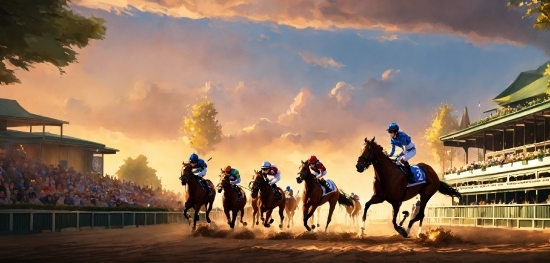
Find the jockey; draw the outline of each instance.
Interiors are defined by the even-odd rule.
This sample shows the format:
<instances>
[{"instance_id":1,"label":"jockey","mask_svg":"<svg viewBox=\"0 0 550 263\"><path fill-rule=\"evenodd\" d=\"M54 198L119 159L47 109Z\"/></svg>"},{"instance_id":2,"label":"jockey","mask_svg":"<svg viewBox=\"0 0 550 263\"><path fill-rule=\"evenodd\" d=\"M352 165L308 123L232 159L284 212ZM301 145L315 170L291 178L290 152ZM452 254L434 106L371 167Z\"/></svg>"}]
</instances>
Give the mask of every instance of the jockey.
<instances>
[{"instance_id":1,"label":"jockey","mask_svg":"<svg viewBox=\"0 0 550 263\"><path fill-rule=\"evenodd\" d=\"M212 194L212 189L210 189L210 185L204 180L204 176L206 175L207 170L207 166L206 162L202 159L200 159L198 155L194 153L190 155L189 160L189 161L191 165L194 169L194 173L199 180L199 182L205 187L208 196Z\"/></svg>"},{"instance_id":2,"label":"jockey","mask_svg":"<svg viewBox=\"0 0 550 263\"><path fill-rule=\"evenodd\" d=\"M408 161L409 160L416 155L416 150L415 145L412 141L410 136L403 132L399 130L399 126L395 123L391 123L387 130L391 137L390 140L392 147L391 153L387 157L392 157L395 152L396 146L404 150L397 156L396 164L404 166L408 172L408 177L409 183L415 183L413 172Z\"/></svg>"},{"instance_id":3,"label":"jockey","mask_svg":"<svg viewBox=\"0 0 550 263\"><path fill-rule=\"evenodd\" d=\"M280 171L275 165L267 161L264 161L261 166L261 173L265 176L273 176L273 177L269 182L269 183L274 191L278 199L281 199L282 197L277 189L278 188L276 184L281 178L280 177L281 172Z\"/></svg>"},{"instance_id":4,"label":"jockey","mask_svg":"<svg viewBox=\"0 0 550 263\"><path fill-rule=\"evenodd\" d=\"M228 176L228 177L233 188L238 194L239 195L239 199L242 199L241 191L238 185L241 181L241 179L240 174L238 170L233 168L230 166L226 166L224 170L223 169L224 175Z\"/></svg>"},{"instance_id":5,"label":"jockey","mask_svg":"<svg viewBox=\"0 0 550 263\"><path fill-rule=\"evenodd\" d=\"M312 172L313 176L314 174L318 180L319 183L327 189L329 189L329 188L326 182L323 177L326 175L327 171L324 165L319 161L315 155L312 155L309 159L308 161L309 167Z\"/></svg>"},{"instance_id":6,"label":"jockey","mask_svg":"<svg viewBox=\"0 0 550 263\"><path fill-rule=\"evenodd\" d=\"M293 193L293 191L290 186L287 186L285 192L285 194L289 197L294 198Z\"/></svg>"}]
</instances>

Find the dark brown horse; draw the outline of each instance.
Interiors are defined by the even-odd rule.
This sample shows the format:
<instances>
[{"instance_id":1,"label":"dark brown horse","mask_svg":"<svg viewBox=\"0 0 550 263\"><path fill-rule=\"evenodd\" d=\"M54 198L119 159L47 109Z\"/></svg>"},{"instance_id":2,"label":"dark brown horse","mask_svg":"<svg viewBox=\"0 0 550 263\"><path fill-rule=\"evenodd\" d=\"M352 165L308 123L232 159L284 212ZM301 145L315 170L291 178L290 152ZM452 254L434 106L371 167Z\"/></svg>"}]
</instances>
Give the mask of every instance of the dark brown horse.
<instances>
[{"instance_id":1,"label":"dark brown horse","mask_svg":"<svg viewBox=\"0 0 550 263\"><path fill-rule=\"evenodd\" d=\"M308 220L314 213L317 208L327 202L330 204L325 232L326 232L331 221L332 215L337 202L342 205L349 206L353 206L352 202L348 200L344 193L336 189L331 193L328 194L323 197L323 191L315 176L311 172L307 162L302 161L301 164L299 175L296 179L299 184L303 181L305 181L305 187L302 198L303 202L303 220L305 228L309 231L312 229L308 226ZM313 224L311 228L316 228Z\"/></svg>"},{"instance_id":2,"label":"dark brown horse","mask_svg":"<svg viewBox=\"0 0 550 263\"><path fill-rule=\"evenodd\" d=\"M240 222L243 226L247 226L247 222L243 222L244 213L244 209L247 201L246 194L242 188L238 187L238 189L241 193L242 199L239 200L238 194L232 186L229 178L229 175L221 176L220 175L221 181L218 188L218 193L220 193L223 189L224 193L222 199L223 208L228 221L228 223L231 229L234 229L235 223L236 218L239 211L241 212L241 217ZM230 216L229 212L232 212L231 218Z\"/></svg>"},{"instance_id":3,"label":"dark brown horse","mask_svg":"<svg viewBox=\"0 0 550 263\"><path fill-rule=\"evenodd\" d=\"M282 229L284 221L284 216L283 214L286 202L285 201L285 193L279 188L275 189L280 192L282 199L278 200L273 192L270 184L268 183L267 178L258 171L255 171L255 178L252 184L252 198L257 198L259 191L261 194L259 195L260 201L260 211L261 219L264 224L264 227L268 228L273 222L275 220L270 217L274 209L278 207L281 223L279 224L279 228ZM264 217L264 212L267 212L265 218Z\"/></svg>"},{"instance_id":4,"label":"dark brown horse","mask_svg":"<svg viewBox=\"0 0 550 263\"><path fill-rule=\"evenodd\" d=\"M207 194L205 190L198 181L197 176L193 174L193 167L187 163L183 163L183 170L180 179L183 186L187 185L185 208L183 212L187 220L191 223L189 215L187 214L187 210L194 207L193 230L197 229L196 228L196 224L199 219L199 213L201 206L205 205L206 211L206 219L208 223L211 223L211 219L209 218L209 214L212 208L216 193L213 190L211 195L207 197L206 194ZM206 180L212 189L214 189L214 185L210 180Z\"/></svg>"},{"instance_id":5,"label":"dark brown horse","mask_svg":"<svg viewBox=\"0 0 550 263\"><path fill-rule=\"evenodd\" d=\"M419 226L418 234L420 234L426 205L432 196L437 192L450 196L455 196L461 198L461 194L444 182L440 182L439 177L432 167L424 163L418 163L417 166L425 172L425 183L407 188L408 180L404 173L383 151L382 147L375 142L375 137L371 140L366 139L357 162L356 169L360 174L372 164L375 172L374 189L374 193L370 200L366 202L362 217L363 223L361 230L364 231L367 211L371 205L381 203L385 201L389 202L393 208L393 217L392 222L396 231L404 237L408 237L411 228L416 221L420 221ZM402 203L416 196L418 193L420 196L420 211L414 218L409 221L408 229L405 231L401 226L396 224L396 218Z\"/></svg>"}]
</instances>

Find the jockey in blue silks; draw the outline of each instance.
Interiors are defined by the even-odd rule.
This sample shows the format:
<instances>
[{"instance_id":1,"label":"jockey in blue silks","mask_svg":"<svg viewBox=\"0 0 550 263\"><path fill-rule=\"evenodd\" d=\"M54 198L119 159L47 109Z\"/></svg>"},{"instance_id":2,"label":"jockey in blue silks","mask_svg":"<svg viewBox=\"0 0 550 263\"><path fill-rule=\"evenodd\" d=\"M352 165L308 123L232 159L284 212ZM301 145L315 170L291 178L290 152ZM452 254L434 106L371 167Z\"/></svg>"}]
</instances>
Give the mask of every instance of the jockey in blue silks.
<instances>
[{"instance_id":1,"label":"jockey in blue silks","mask_svg":"<svg viewBox=\"0 0 550 263\"><path fill-rule=\"evenodd\" d=\"M191 165L194 169L193 173L196 175L199 180L199 181L204 188L207 192L207 196L211 195L212 193L212 189L210 189L210 185L204 180L204 176L206 175L207 170L207 166L206 162L202 159L200 159L198 155L194 153L189 156L189 161Z\"/></svg>"},{"instance_id":2,"label":"jockey in blue silks","mask_svg":"<svg viewBox=\"0 0 550 263\"><path fill-rule=\"evenodd\" d=\"M415 145L412 141L410 136L405 133L406 132L399 131L399 126L395 123L391 123L387 130L391 137L390 140L392 147L391 153L387 156L391 157L394 155L396 146L404 150L398 155L396 160L396 164L404 166L408 172L408 177L409 183L415 183L413 172L408 161L409 160L416 155L416 150Z\"/></svg>"}]
</instances>

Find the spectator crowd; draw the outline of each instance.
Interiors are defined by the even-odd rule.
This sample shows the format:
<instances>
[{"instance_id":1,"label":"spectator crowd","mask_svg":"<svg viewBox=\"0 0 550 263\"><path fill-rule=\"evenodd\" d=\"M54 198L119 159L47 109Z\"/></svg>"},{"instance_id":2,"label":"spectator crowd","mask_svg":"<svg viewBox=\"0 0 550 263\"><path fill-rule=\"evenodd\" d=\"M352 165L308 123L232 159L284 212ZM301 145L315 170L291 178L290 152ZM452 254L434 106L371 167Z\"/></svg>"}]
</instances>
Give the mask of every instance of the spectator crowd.
<instances>
[{"instance_id":1,"label":"spectator crowd","mask_svg":"<svg viewBox=\"0 0 550 263\"><path fill-rule=\"evenodd\" d=\"M181 206L182 194L157 188L137 185L129 181L120 180L114 176L98 174L93 172L85 173L76 171L71 167L66 169L62 166L47 165L38 161L19 156L9 157L5 155L3 150L0 150L0 205L31 204L46 204L60 206L86 206L109 207L119 207L123 206L167 208L171 210L178 210Z\"/></svg>"}]
</instances>

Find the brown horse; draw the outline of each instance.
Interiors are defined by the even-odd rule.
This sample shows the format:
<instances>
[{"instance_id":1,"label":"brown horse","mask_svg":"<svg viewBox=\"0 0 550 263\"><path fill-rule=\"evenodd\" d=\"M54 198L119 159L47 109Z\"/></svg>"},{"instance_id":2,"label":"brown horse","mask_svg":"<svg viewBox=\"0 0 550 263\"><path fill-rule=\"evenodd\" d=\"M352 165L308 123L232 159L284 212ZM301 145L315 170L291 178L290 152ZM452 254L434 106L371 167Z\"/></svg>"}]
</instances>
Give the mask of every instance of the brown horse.
<instances>
[{"instance_id":1,"label":"brown horse","mask_svg":"<svg viewBox=\"0 0 550 263\"><path fill-rule=\"evenodd\" d=\"M322 197L323 191L322 186L317 181L316 177L311 172L307 162L301 161L301 165L299 175L296 179L299 184L303 181L305 181L305 188L302 199L303 201L303 222L305 227L309 232L311 229L308 225L308 219L313 216L316 208L328 202L330 206L325 231L326 232L331 221L332 215L337 202L342 205L349 206L353 206L352 202L346 198L345 194L337 189L331 193L330 193ZM315 228L313 224L311 228ZM335 189L336 185L334 185Z\"/></svg>"},{"instance_id":2,"label":"brown horse","mask_svg":"<svg viewBox=\"0 0 550 263\"><path fill-rule=\"evenodd\" d=\"M294 225L294 218L295 211L297 208L297 199L291 196L287 196L286 199L285 210L287 218L287 228L290 228L290 223L292 222L293 227Z\"/></svg>"},{"instance_id":3,"label":"brown horse","mask_svg":"<svg viewBox=\"0 0 550 263\"><path fill-rule=\"evenodd\" d=\"M393 217L392 222L395 230L404 237L408 237L411 228L416 221L420 221L419 226L418 234L420 234L426 205L432 196L437 192L450 196L455 196L461 198L461 194L444 182L440 182L439 177L432 167L424 163L418 163L417 166L425 172L425 183L410 187L407 187L408 181L404 173L383 151L382 147L375 142L375 137L371 140L366 139L355 167L360 174L372 164L375 172L374 193L370 200L366 202L362 217L363 223L361 230L363 232L365 224L367 211L371 205L381 203L385 201L389 202L393 208ZM418 193L420 196L420 211L414 218L409 221L408 229L405 231L401 226L396 223L396 218L402 203L416 196ZM407 210L403 213L408 215Z\"/></svg>"},{"instance_id":4,"label":"brown horse","mask_svg":"<svg viewBox=\"0 0 550 263\"><path fill-rule=\"evenodd\" d=\"M241 211L241 217L240 222L243 226L247 226L247 222L243 222L244 213L244 209L247 201L246 194L242 188L238 187L238 189L241 193L242 199L239 200L238 194L233 187L230 182L229 175L220 176L221 180L218 187L218 194L223 190L224 194L222 198L222 202L225 214L227 218L230 228L234 229L235 225L235 221L237 217L238 212ZM229 212L232 212L231 218L230 216Z\"/></svg>"},{"instance_id":5,"label":"brown horse","mask_svg":"<svg viewBox=\"0 0 550 263\"><path fill-rule=\"evenodd\" d=\"M350 222L353 226L354 225L359 211L361 210L361 206L359 202L352 197L354 196L350 196L349 199L354 205L352 206L346 206L346 220L349 216L350 220Z\"/></svg>"},{"instance_id":6,"label":"brown horse","mask_svg":"<svg viewBox=\"0 0 550 263\"><path fill-rule=\"evenodd\" d=\"M283 229L284 217L283 213L285 206L285 193L279 188L277 188L281 195L282 199L278 200L273 192L270 184L268 183L267 178L258 171L255 171L255 179L252 184L252 198L257 198L260 191L262 193L259 195L260 203L260 209L261 219L264 225L267 229L273 222L275 220L270 217L274 209L278 207L281 222L278 228ZM266 213L265 219L264 217L264 213Z\"/></svg>"},{"instance_id":7,"label":"brown horse","mask_svg":"<svg viewBox=\"0 0 550 263\"><path fill-rule=\"evenodd\" d=\"M190 217L187 213L187 209L194 208L193 229L194 231L196 228L196 224L199 219L199 213L201 206L207 207L206 214L206 221L211 224L211 220L209 217L210 212L212 208L216 193L213 190L211 195L207 197L205 189L202 186L198 181L197 176L193 174L193 167L189 164L183 163L183 170L180 179L183 186L187 185L188 189L186 192L186 197L185 208L183 212L185 217L191 225ZM214 185L210 180L206 180L212 189L214 189Z\"/></svg>"}]
</instances>

